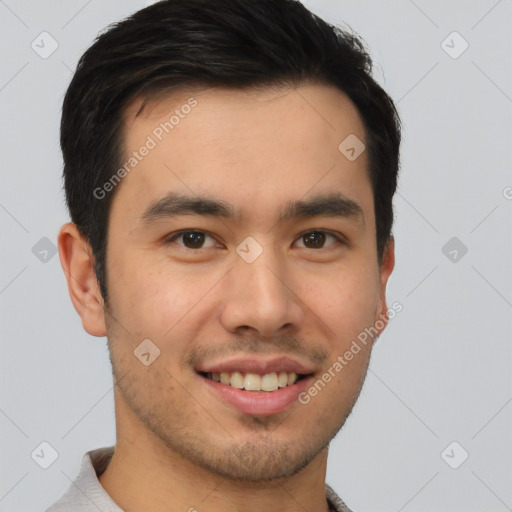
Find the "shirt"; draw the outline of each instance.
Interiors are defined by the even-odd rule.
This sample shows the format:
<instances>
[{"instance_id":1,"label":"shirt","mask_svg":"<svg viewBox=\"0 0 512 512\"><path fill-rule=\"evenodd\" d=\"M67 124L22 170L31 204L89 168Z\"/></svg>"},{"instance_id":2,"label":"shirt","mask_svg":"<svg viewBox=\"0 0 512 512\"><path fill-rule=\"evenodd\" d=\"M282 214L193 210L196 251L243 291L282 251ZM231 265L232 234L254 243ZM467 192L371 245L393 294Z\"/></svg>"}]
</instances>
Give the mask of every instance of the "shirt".
<instances>
[{"instance_id":1,"label":"shirt","mask_svg":"<svg viewBox=\"0 0 512 512\"><path fill-rule=\"evenodd\" d=\"M95 449L88 452L83 456L81 467L78 475L61 498L48 508L45 512L99 512L124 512L121 508L116 504L97 479L106 469L114 452L114 446ZM352 512L329 485L325 484L326 496L330 512Z\"/></svg>"}]
</instances>

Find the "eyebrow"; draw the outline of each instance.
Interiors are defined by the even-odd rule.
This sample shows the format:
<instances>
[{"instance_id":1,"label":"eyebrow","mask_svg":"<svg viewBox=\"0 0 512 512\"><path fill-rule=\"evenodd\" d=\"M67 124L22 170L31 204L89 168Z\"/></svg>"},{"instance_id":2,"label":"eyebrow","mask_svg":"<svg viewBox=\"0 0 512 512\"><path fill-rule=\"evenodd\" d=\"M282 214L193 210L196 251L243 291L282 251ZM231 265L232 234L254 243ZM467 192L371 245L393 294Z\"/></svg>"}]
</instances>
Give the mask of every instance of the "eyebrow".
<instances>
[{"instance_id":1,"label":"eyebrow","mask_svg":"<svg viewBox=\"0 0 512 512\"><path fill-rule=\"evenodd\" d=\"M141 216L141 219L144 224L149 224L156 221L182 215L188 215L192 214L217 217L230 218L235 218L235 212L233 207L224 201L211 199L199 196L195 197L174 193L170 193L150 205Z\"/></svg>"},{"instance_id":2,"label":"eyebrow","mask_svg":"<svg viewBox=\"0 0 512 512\"><path fill-rule=\"evenodd\" d=\"M362 207L354 201L338 193L316 196L307 201L302 200L289 202L284 212L279 217L278 224L296 218L307 218L319 216L350 218L361 220L364 225L364 213Z\"/></svg>"},{"instance_id":3,"label":"eyebrow","mask_svg":"<svg viewBox=\"0 0 512 512\"><path fill-rule=\"evenodd\" d=\"M170 193L149 205L140 217L143 224L150 224L157 221L183 215L201 215L235 220L240 217L236 213L234 207L225 201L199 196L194 197L175 193ZM322 216L345 218L360 220L364 225L364 213L362 207L356 202L339 193L315 196L308 200L289 201L277 220L278 224L298 218L308 218Z\"/></svg>"}]
</instances>

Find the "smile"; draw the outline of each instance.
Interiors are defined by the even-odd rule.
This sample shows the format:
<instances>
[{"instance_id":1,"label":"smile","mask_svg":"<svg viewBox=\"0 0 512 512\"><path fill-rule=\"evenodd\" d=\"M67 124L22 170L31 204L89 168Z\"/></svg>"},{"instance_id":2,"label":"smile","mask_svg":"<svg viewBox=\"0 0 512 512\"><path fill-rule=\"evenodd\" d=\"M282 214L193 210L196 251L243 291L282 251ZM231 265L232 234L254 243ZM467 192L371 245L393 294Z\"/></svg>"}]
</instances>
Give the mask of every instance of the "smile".
<instances>
[{"instance_id":1,"label":"smile","mask_svg":"<svg viewBox=\"0 0 512 512\"><path fill-rule=\"evenodd\" d=\"M233 372L213 372L201 373L202 376L209 379L227 386L247 391L260 392L273 392L292 385L306 376L292 372L272 372L261 375L257 373L235 371Z\"/></svg>"}]
</instances>

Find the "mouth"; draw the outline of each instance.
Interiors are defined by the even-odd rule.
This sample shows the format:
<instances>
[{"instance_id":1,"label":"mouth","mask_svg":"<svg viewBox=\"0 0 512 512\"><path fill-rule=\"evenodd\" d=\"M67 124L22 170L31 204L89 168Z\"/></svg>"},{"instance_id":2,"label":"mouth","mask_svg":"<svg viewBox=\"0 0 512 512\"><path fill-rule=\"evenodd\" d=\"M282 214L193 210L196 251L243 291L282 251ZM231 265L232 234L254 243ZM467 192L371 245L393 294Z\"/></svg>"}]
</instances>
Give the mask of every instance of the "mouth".
<instances>
[{"instance_id":1,"label":"mouth","mask_svg":"<svg viewBox=\"0 0 512 512\"><path fill-rule=\"evenodd\" d=\"M259 393L257 392L271 393L287 387L292 386L298 382L310 376L312 374L298 374L294 372L273 372L261 374L250 372L235 371L233 372L198 372L204 378L237 389Z\"/></svg>"},{"instance_id":2,"label":"mouth","mask_svg":"<svg viewBox=\"0 0 512 512\"><path fill-rule=\"evenodd\" d=\"M298 397L311 383L314 379L314 369L287 357L279 357L271 360L250 359L242 358L202 365L194 370L205 387L205 392L210 394L214 400L218 400L229 407L233 407L240 413L248 415L266 416L281 413L299 403Z\"/></svg>"}]
</instances>

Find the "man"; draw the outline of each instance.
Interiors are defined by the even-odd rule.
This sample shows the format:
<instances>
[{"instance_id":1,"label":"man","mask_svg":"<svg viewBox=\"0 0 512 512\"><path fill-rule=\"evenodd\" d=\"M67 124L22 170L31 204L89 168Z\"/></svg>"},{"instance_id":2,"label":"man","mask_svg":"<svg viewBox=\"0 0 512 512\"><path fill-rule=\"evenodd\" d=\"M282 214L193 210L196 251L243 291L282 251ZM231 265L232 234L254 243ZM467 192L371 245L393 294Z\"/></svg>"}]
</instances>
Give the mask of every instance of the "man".
<instances>
[{"instance_id":1,"label":"man","mask_svg":"<svg viewBox=\"0 0 512 512\"><path fill-rule=\"evenodd\" d=\"M86 453L78 479L49 511L261 511L345 511L350 510L325 482L328 445L349 416L364 382L373 343L389 319L384 290L394 264L392 197L396 187L401 126L392 101L370 76L371 61L357 37L330 26L293 0L168 0L142 10L103 33L81 59L64 101L61 130L66 197L72 220L59 231L59 251L72 301L88 334L107 337L115 384L116 444Z\"/></svg>"}]
</instances>

